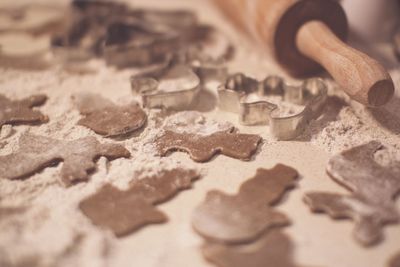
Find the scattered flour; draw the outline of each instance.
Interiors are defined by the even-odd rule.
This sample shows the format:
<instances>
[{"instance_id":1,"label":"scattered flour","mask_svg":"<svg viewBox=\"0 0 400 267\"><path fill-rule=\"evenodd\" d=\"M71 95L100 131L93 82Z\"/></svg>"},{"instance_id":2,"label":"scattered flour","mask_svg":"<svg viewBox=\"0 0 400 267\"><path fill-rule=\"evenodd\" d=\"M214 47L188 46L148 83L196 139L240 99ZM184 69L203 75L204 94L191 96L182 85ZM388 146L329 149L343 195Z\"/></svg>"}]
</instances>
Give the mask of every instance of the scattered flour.
<instances>
[{"instance_id":1,"label":"scattered flour","mask_svg":"<svg viewBox=\"0 0 400 267\"><path fill-rule=\"evenodd\" d=\"M196 111L186 111L177 113L171 116L166 119L164 125L164 129L172 131L179 133L184 133L202 135L210 135L216 132L221 132L232 131L234 127L230 122L219 122L212 120L207 120L205 116L201 113Z\"/></svg>"},{"instance_id":2,"label":"scattered flour","mask_svg":"<svg viewBox=\"0 0 400 267\"><path fill-rule=\"evenodd\" d=\"M169 158L159 158L155 153L152 141L159 131L160 115L158 111L148 111L148 126L141 132L123 140L102 138L90 130L76 124L80 117L72 102L71 95L78 91L95 92L100 89L106 96L112 94L113 88L103 77L104 73L101 72L95 75L73 76L66 75L63 80L47 80L46 84L51 83L39 91L48 95L49 101L40 110L50 116L50 122L34 127L23 125L13 127L6 125L1 128L1 140L4 145L0 150L0 155L7 155L17 150L19 137L25 132L46 136L57 139L73 140L86 136L95 136L101 142L115 142L125 146L133 156L128 159L118 159L109 163L103 156L97 163L97 169L88 182L78 184L69 188L64 188L59 181L59 174L63 163L48 168L24 180L0 180L0 206L27 207L28 211L21 216L0 218L0 254L3 266L23 266L28 262L32 267L39 266L89 266L100 267L105 266L106 255L101 248L111 250L117 240L112 234L93 226L87 218L83 216L77 207L79 202L106 183L110 183L122 189L126 188L133 179L141 179L149 175L155 175L162 170L180 167L199 170L199 165L189 162L182 162ZM114 97L113 101L119 104L127 99L132 100L129 88L129 73L122 73L112 76L113 70L108 70L106 76L113 77L113 86L128 87L123 94L119 94L120 100ZM43 84L42 77L60 76L55 70L25 75L25 84L29 84L34 88ZM13 81L5 79L0 83L0 93L9 93L8 89ZM20 90L15 98L29 95L32 90ZM13 77L15 70L6 71L3 70L3 74ZM85 81L100 79L105 83L91 82ZM79 91L65 89L74 87L78 85ZM203 132L207 131L205 126Z\"/></svg>"},{"instance_id":3,"label":"scattered flour","mask_svg":"<svg viewBox=\"0 0 400 267\"><path fill-rule=\"evenodd\" d=\"M400 118L399 113L395 114L386 107L373 110L367 108L346 99L342 99L337 96L330 96L325 107L323 115L318 119L312 122L310 127L306 131L304 135L300 138L322 148L332 154L338 153L349 148L366 143L372 140L380 141L384 145L383 149L378 151L375 156L376 160L382 165L397 165L400 160ZM390 127L387 127L389 123Z\"/></svg>"},{"instance_id":4,"label":"scattered flour","mask_svg":"<svg viewBox=\"0 0 400 267\"><path fill-rule=\"evenodd\" d=\"M58 178L62 163L55 167L50 167L27 179L15 181L0 180L0 206L24 206L28 208L24 214L13 217L0 218L0 265L9 267L26 266L26 262L32 263L29 267L39 267L58 266L62 267L77 266L103 267L115 266L109 256L117 246L130 253L129 244L116 239L111 233L95 227L82 215L77 206L82 199L93 193L105 183L110 183L122 189L126 188L132 180L155 174L161 170L184 166L188 168L200 169L201 165L190 161L176 160L168 157L160 159L156 156L153 141L162 127L180 132L207 135L217 131L230 131L234 125L228 122L222 123L206 120L207 115L197 112L188 112L180 113L167 117L163 125L159 111L148 111L149 118L147 127L140 133L123 140L110 140L97 135L89 129L76 124L80 117L71 100L71 96L82 92L89 93L98 93L118 104L126 104L133 100L129 82L132 70L118 71L101 65L96 72L83 75L72 75L59 69L36 72L24 72L8 69L0 69L0 93L16 100L35 93L45 93L50 98L40 110L51 118L49 123L33 127L24 125L14 126L3 126L0 133L0 155L7 155L18 149L18 140L22 133L27 132L52 138L71 140L87 136L94 136L102 142L115 142L125 146L133 156L128 159L118 159L109 163L105 158L100 158L97 164L98 168L87 183L81 183L67 189L63 188ZM381 165L391 165L400 160L400 95L396 97L387 107L372 111L351 102L331 85L329 98L322 116L313 122L303 135L297 141L309 142L331 154L337 153L345 149L373 140L381 141L386 147L375 154L375 158ZM235 40L238 53L237 58L230 65L230 71L244 71L261 78L268 74L280 74L276 66L263 58L254 50L245 49L245 42L235 35ZM218 16L209 16L210 8L201 1L169 1L165 4L161 1L154 1L158 5L162 5L193 6L203 11L202 16L212 19ZM282 106L282 114L294 114L302 107L287 105L279 99L268 99ZM396 85L400 87L400 70L391 73ZM222 27L229 28L226 23ZM214 21L221 22L221 18ZM175 89L169 85L165 87ZM266 140L272 144L273 140ZM262 132L267 132L263 127Z\"/></svg>"}]
</instances>

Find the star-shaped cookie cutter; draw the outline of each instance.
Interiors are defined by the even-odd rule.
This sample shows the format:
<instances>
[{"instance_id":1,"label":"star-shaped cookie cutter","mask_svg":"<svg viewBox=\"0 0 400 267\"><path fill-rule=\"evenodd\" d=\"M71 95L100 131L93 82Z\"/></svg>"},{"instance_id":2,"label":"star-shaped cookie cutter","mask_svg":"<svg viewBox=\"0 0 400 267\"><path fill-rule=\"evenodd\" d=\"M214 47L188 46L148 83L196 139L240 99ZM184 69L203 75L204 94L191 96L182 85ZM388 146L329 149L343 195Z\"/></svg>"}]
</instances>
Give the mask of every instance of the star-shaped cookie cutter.
<instances>
[{"instance_id":1,"label":"star-shaped cookie cutter","mask_svg":"<svg viewBox=\"0 0 400 267\"><path fill-rule=\"evenodd\" d=\"M271 134L279 140L290 140L295 138L302 133L309 124L310 121L320 116L322 109L327 97L327 87L324 81L318 78L307 79L301 85L297 86L290 85L284 82L283 78L276 76L269 76L260 82L241 73L237 73L228 77L225 83L218 88L219 101L219 108L222 110L239 114L239 120L242 125L264 125L269 124ZM281 96L282 100L296 104L305 106L301 112L285 116L280 115L280 110L278 105L272 103L264 99L269 96ZM255 94L260 98L255 101L247 100L247 97L251 94Z\"/></svg>"}]
</instances>

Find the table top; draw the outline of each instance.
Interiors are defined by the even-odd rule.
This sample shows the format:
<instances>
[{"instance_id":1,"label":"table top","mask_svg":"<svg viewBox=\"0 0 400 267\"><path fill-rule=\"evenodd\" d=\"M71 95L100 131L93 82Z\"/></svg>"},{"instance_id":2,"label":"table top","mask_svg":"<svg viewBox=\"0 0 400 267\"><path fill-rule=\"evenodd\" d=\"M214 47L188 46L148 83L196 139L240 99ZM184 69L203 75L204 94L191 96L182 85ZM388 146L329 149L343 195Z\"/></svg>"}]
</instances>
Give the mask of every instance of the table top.
<instances>
[{"instance_id":1,"label":"table top","mask_svg":"<svg viewBox=\"0 0 400 267\"><path fill-rule=\"evenodd\" d=\"M202 257L200 247L204 240L191 228L191 216L194 210L204 199L207 192L214 189L229 193L235 193L243 182L254 175L258 168L271 168L279 162L299 170L300 178L297 185L276 208L290 218L292 224L283 230L293 240L295 261L301 266L350 267L367 267L386 266L389 258L400 251L400 225L391 225L384 228L384 240L376 246L365 248L356 243L352 236L354 223L349 220L334 221L325 214L312 214L303 200L304 193L311 191L348 192L329 178L325 169L330 157L346 148L375 139L380 141L388 148L378 156L381 161L400 160L400 69L391 53L390 44L376 44L366 48L356 43L359 48L381 55L395 82L397 91L395 99L382 109L372 111L350 101L332 81L328 81L330 96L326 105L326 114L308 128L302 137L294 141L277 142L269 135L267 126L247 127L239 125L236 115L214 109L216 84L209 84L207 89L210 93L200 97L198 107L208 119L233 122L243 133L260 134L265 140L259 153L248 163L220 155L205 163L193 163L185 153L174 153L167 159L200 169L203 176L192 187L167 202L157 207L168 216L168 222L157 225L149 225L126 237L118 239L109 232L96 227L78 210L78 203L107 181L124 189L142 165L150 165L141 149L146 133L118 142L126 147L133 155L131 159L118 159L109 163L102 157L97 164L98 168L89 181L66 189L59 182L60 164L53 168L48 168L28 179L15 181L0 180L0 205L30 205L29 211L10 221L0 222L0 255L11 255L16 262L38 256L42 262L57 262L58 266L93 266L200 267L213 266ZM21 98L34 93L44 93L50 98L41 111L50 116L50 122L39 126L23 126L3 127L0 133L0 155L7 155L18 148L18 139L23 132L70 140L86 136L94 136L105 142L110 140L98 136L88 129L75 125L80 116L71 103L71 96L82 91L97 93L123 105L133 100L128 79L133 70L118 70L101 65L96 73L81 75L68 74L57 68L36 72L0 68L0 93L12 98ZM171 9L180 8L194 10L202 21L217 27L233 41L236 50L235 59L228 64L231 72L239 71L260 79L268 75L276 74L289 78L260 48L234 29L208 1L167 0L131 0L135 5ZM400 209L400 199L396 205Z\"/></svg>"}]
</instances>

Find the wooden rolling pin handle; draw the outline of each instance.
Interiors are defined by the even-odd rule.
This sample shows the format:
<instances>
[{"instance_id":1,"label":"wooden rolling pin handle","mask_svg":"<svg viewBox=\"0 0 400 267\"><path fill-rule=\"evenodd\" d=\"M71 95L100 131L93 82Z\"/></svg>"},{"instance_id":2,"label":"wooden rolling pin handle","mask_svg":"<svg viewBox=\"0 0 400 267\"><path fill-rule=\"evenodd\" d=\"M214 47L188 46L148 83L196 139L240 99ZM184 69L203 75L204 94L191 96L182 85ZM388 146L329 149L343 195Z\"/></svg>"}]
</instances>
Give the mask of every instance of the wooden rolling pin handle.
<instances>
[{"instance_id":1,"label":"wooden rolling pin handle","mask_svg":"<svg viewBox=\"0 0 400 267\"><path fill-rule=\"evenodd\" d=\"M300 52L322 65L353 99L365 105L372 107L380 106L388 102L392 97L394 93L394 85L390 76L384 68L375 60L357 50L352 48L344 43L321 21L310 21L303 25L298 32L296 38L296 45Z\"/></svg>"}]
</instances>

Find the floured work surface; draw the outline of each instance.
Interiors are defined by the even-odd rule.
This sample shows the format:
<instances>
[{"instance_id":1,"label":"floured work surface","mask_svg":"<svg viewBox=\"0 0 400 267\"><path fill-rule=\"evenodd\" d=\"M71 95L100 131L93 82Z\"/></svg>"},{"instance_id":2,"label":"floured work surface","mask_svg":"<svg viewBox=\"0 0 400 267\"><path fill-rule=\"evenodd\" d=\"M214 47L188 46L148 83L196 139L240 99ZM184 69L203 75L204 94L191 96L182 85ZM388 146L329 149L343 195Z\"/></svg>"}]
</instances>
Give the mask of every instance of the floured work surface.
<instances>
[{"instance_id":1,"label":"floured work surface","mask_svg":"<svg viewBox=\"0 0 400 267\"><path fill-rule=\"evenodd\" d=\"M205 199L206 193L214 189L233 195L248 177L252 177L258 168L270 169L280 162L296 169L300 175L297 187L276 207L289 217L292 224L283 229L283 233L290 239L295 251L295 262L302 266L353 267L365 267L388 266L389 260L398 253L400 241L400 226L395 224L384 228L385 239L379 244L368 249L361 247L351 236L354 225L350 220L334 221L324 215L312 214L303 200L304 193L312 191L324 191L348 195L347 191L329 178L325 170L330 157L346 149L375 140L379 141L386 147L373 155L379 164L388 165L400 158L400 94L400 71L394 69L396 61L389 44L375 47L384 53L390 62L388 66L396 85L397 97L383 109L371 111L350 102L331 83L327 103L322 117L312 123L305 133L295 141L277 142L271 138L267 126L257 127L245 127L240 125L235 114L213 110L217 102L215 97L216 87L214 83L210 83L207 91L201 92L197 98L195 108L208 118L221 122L231 122L242 133L260 135L264 140L254 157L248 162L220 155L205 163L196 163L184 153L173 153L163 158L159 158L152 143L166 114L159 114L155 111L146 111L148 118L146 127L125 138L105 138L86 127L77 124L82 117L70 98L82 92L98 94L120 106L128 105L136 99L132 96L129 79L135 70L118 70L107 67L100 61L92 62L98 71L86 74L72 74L59 68L35 72L0 68L0 93L13 100L20 100L32 95L45 94L48 98L47 102L36 110L49 117L49 122L38 125L3 126L0 133L0 155L5 156L19 150L18 141L24 132L59 140L71 141L90 136L94 137L101 143L111 142L125 147L131 154L131 158L121 158L109 161L102 157L96 162L96 170L87 182L80 183L66 189L59 181L63 163L46 168L24 180L0 179L0 206L7 212L0 212L0 266L141 266L148 267L213 266L204 259L201 253L202 240L191 227L191 217L194 210ZM169 218L167 223L147 226L123 238L116 238L111 232L96 226L79 210L79 202L96 193L104 184L111 184L124 192L134 180L154 175L165 169L172 169L178 166L193 167L201 170L202 176L191 189L156 207ZM285 75L281 70L234 30L207 1L171 0L167 1L149 0L134 3L149 7L197 10L200 20L218 27L232 39L236 49L235 59L229 63L229 72L243 72L258 79L274 74ZM1 5L13 3L8 0L1 1ZM400 209L400 203L398 199L395 206Z\"/></svg>"}]
</instances>

